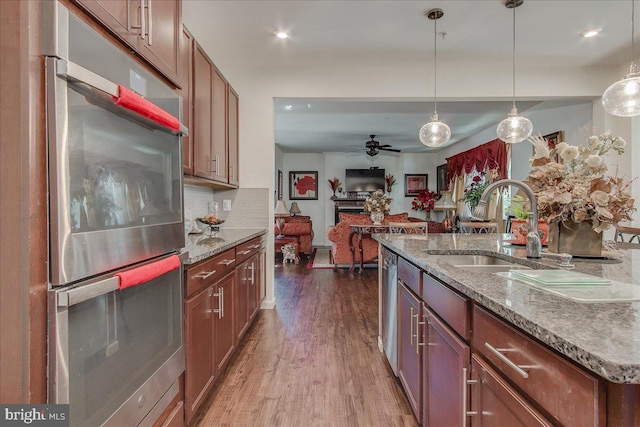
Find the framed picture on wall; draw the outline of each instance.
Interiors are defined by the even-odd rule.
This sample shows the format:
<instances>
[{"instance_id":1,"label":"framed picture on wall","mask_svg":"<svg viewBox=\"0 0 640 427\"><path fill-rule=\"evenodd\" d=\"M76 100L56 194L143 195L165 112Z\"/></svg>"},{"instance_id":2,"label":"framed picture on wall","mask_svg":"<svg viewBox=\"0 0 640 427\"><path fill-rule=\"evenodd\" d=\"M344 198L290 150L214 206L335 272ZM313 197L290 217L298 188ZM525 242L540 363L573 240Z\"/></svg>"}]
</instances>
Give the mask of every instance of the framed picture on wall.
<instances>
[{"instance_id":1,"label":"framed picture on wall","mask_svg":"<svg viewBox=\"0 0 640 427\"><path fill-rule=\"evenodd\" d=\"M412 197L418 195L420 191L427 189L428 178L428 174L405 174L405 197Z\"/></svg>"},{"instance_id":2,"label":"framed picture on wall","mask_svg":"<svg viewBox=\"0 0 640 427\"><path fill-rule=\"evenodd\" d=\"M283 196L283 172L280 170L278 170L277 192L277 200L282 200Z\"/></svg>"},{"instance_id":3,"label":"framed picture on wall","mask_svg":"<svg viewBox=\"0 0 640 427\"><path fill-rule=\"evenodd\" d=\"M447 169L447 165L445 162L445 164L438 166L437 167L437 193L440 197L441 196L441 192L447 190L448 184Z\"/></svg>"},{"instance_id":4,"label":"framed picture on wall","mask_svg":"<svg viewBox=\"0 0 640 427\"><path fill-rule=\"evenodd\" d=\"M289 200L318 200L318 171L289 171Z\"/></svg>"},{"instance_id":5,"label":"framed picture on wall","mask_svg":"<svg viewBox=\"0 0 640 427\"><path fill-rule=\"evenodd\" d=\"M559 143L563 141L563 131L559 131L554 133L553 133L543 136L544 139L547 140L548 145L550 149L553 149Z\"/></svg>"}]
</instances>

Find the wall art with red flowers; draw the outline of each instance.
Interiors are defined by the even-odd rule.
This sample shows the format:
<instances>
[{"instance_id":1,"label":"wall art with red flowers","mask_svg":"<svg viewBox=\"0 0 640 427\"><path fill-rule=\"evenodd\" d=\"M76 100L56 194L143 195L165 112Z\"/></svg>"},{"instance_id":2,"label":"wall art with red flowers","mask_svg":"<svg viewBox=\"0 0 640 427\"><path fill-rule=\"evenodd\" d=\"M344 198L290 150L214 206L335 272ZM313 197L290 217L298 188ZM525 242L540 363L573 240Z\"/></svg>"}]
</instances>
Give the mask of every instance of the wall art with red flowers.
<instances>
[{"instance_id":1,"label":"wall art with red flowers","mask_svg":"<svg viewBox=\"0 0 640 427\"><path fill-rule=\"evenodd\" d=\"M318 200L318 171L289 171L289 200Z\"/></svg>"}]
</instances>

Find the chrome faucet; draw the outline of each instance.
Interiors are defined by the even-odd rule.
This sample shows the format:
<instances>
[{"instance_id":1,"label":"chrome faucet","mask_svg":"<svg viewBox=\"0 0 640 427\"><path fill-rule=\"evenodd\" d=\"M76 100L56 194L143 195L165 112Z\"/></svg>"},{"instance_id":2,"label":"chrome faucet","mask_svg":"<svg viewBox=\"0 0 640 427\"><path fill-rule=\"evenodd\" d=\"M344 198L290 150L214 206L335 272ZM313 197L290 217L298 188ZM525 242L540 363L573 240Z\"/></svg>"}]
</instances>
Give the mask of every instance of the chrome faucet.
<instances>
[{"instance_id":1,"label":"chrome faucet","mask_svg":"<svg viewBox=\"0 0 640 427\"><path fill-rule=\"evenodd\" d=\"M542 249L540 237L538 231L538 221L537 204L535 196L531 188L523 182L512 179L504 179L490 184L484 191L477 206L472 213L472 218L484 220L486 215L486 208L488 200L491 194L496 188L508 185L512 185L518 187L523 190L530 201L531 207L531 211L528 216L529 232L527 236L526 250L528 258L541 258Z\"/></svg>"}]
</instances>

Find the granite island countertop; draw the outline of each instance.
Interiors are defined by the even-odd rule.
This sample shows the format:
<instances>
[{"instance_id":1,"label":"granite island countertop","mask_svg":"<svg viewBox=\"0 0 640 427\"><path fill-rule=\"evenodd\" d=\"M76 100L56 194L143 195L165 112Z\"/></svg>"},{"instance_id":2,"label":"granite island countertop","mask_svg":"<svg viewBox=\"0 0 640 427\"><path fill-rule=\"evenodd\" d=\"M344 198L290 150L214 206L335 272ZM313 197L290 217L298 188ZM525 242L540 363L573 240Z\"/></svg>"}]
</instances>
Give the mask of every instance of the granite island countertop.
<instances>
[{"instance_id":1,"label":"granite island countertop","mask_svg":"<svg viewBox=\"0 0 640 427\"><path fill-rule=\"evenodd\" d=\"M204 260L266 233L267 229L258 229L254 228L248 229L223 229L218 232L210 236L208 232L200 234L189 234L185 240L185 247L182 252L188 252L188 257L184 264L190 265Z\"/></svg>"},{"instance_id":2,"label":"granite island countertop","mask_svg":"<svg viewBox=\"0 0 640 427\"><path fill-rule=\"evenodd\" d=\"M383 245L498 315L574 361L607 380L618 383L640 384L640 302L577 302L492 273L468 272L443 261L433 255L460 253L493 255L508 260L540 268L557 268L557 259L527 260L525 247L510 245L502 241L503 235L431 234L425 237L378 234L373 237ZM620 245L616 251L616 260L598 260L574 259L575 271L640 286L640 249L633 249L628 245Z\"/></svg>"}]
</instances>

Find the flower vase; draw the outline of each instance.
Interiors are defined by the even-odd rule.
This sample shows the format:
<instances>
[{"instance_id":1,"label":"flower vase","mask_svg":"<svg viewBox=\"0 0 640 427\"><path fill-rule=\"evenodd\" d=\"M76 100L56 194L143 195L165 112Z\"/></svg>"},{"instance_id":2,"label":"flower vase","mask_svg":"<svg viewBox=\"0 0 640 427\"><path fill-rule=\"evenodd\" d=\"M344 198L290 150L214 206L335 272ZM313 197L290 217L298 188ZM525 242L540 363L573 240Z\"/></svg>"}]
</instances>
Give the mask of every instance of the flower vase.
<instances>
[{"instance_id":1,"label":"flower vase","mask_svg":"<svg viewBox=\"0 0 640 427\"><path fill-rule=\"evenodd\" d=\"M528 219L521 219L515 218L511 220L511 231L515 237L515 241L514 243L518 244L525 245L527 240L527 235L529 232L529 228ZM549 227L545 220L538 220L538 229L541 241L541 243L543 246L548 244L549 231Z\"/></svg>"},{"instance_id":2,"label":"flower vase","mask_svg":"<svg viewBox=\"0 0 640 427\"><path fill-rule=\"evenodd\" d=\"M431 219L431 212L430 210L426 210L425 213L425 219L428 223Z\"/></svg>"},{"instance_id":3,"label":"flower vase","mask_svg":"<svg viewBox=\"0 0 640 427\"><path fill-rule=\"evenodd\" d=\"M561 253L568 253L574 256L591 257L598 257L602 256L602 245L603 235L593 230L591 221L587 221L579 223L570 220L562 222L557 222L549 224L549 233L548 248L550 252Z\"/></svg>"},{"instance_id":4,"label":"flower vase","mask_svg":"<svg viewBox=\"0 0 640 427\"><path fill-rule=\"evenodd\" d=\"M384 218L384 213L382 212L371 212L371 213L370 217L373 222L373 225L381 225L381 223Z\"/></svg>"}]
</instances>

